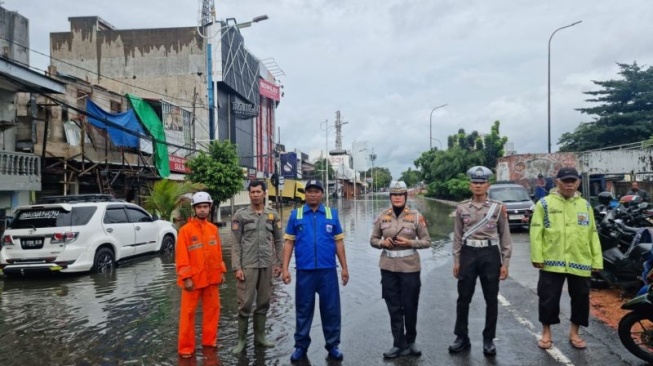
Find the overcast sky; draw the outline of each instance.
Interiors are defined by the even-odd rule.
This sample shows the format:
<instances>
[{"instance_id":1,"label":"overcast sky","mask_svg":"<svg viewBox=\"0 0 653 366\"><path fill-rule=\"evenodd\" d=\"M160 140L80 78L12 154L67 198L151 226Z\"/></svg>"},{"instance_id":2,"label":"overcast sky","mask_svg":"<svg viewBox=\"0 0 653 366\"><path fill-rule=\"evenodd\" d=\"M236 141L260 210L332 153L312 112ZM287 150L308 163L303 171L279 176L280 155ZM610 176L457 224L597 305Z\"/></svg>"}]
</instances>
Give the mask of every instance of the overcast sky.
<instances>
[{"instance_id":1,"label":"overcast sky","mask_svg":"<svg viewBox=\"0 0 653 366\"><path fill-rule=\"evenodd\" d=\"M333 125L337 109L348 124L343 127L343 147L350 150L353 142L367 141L368 148L377 154L376 166L388 167L396 178L429 148L429 115L435 106L449 104L433 113L433 147L446 146L447 137L461 129L487 134L493 121L501 121L500 135L507 136L517 153L542 153L547 151L547 51L549 36L558 28L582 20L581 24L556 32L551 44L551 121L553 152L559 136L592 119L574 110L589 106L583 92L597 89L591 80L617 79L618 63L638 62L641 66L653 66L653 0L534 1L432 0L215 0L217 18L244 21L265 13L270 19L241 30L248 50L261 59L272 57L287 75L280 78L285 94L277 111L277 121L281 131L281 141L288 148L307 152L324 148L326 135L319 124L326 120ZM69 31L68 17L98 15L119 29L189 26L197 24L200 2L196 0L121 0L103 1L81 0L5 0L3 6L29 18L31 48L48 54L49 32ZM32 55L32 65L43 65L47 62ZM329 136L329 150L334 148L335 136L332 130Z\"/></svg>"}]
</instances>

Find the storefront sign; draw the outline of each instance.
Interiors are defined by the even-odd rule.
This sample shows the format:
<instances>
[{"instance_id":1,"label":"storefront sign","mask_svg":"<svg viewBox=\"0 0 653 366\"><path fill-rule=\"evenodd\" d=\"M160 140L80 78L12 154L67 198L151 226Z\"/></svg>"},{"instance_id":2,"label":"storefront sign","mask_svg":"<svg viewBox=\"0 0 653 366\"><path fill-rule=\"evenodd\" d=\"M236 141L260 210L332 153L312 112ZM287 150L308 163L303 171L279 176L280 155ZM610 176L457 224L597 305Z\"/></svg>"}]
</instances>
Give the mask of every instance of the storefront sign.
<instances>
[{"instance_id":1,"label":"storefront sign","mask_svg":"<svg viewBox=\"0 0 653 366\"><path fill-rule=\"evenodd\" d=\"M190 173L190 169L186 167L186 161L187 159L173 155L169 155L169 159L170 171L177 172L186 173Z\"/></svg>"},{"instance_id":2,"label":"storefront sign","mask_svg":"<svg viewBox=\"0 0 653 366\"><path fill-rule=\"evenodd\" d=\"M232 113L237 116L243 118L250 118L258 116L259 111L259 107L251 104L235 102L232 102Z\"/></svg>"},{"instance_id":3,"label":"storefront sign","mask_svg":"<svg viewBox=\"0 0 653 366\"><path fill-rule=\"evenodd\" d=\"M277 101L280 101L280 90L279 86L259 78L259 87L260 95L267 98Z\"/></svg>"}]
</instances>

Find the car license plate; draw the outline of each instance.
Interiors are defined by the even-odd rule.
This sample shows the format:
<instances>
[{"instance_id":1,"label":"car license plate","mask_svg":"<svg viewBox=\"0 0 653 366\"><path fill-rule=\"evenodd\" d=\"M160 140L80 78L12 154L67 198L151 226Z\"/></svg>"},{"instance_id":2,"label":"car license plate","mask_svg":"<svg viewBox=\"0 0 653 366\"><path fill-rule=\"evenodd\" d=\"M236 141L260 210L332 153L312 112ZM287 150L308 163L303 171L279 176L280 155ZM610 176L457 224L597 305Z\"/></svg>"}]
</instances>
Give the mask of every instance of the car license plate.
<instances>
[{"instance_id":1,"label":"car license plate","mask_svg":"<svg viewBox=\"0 0 653 366\"><path fill-rule=\"evenodd\" d=\"M21 240L21 243L24 248L31 248L42 247L43 243L43 239L25 239Z\"/></svg>"},{"instance_id":2,"label":"car license plate","mask_svg":"<svg viewBox=\"0 0 653 366\"><path fill-rule=\"evenodd\" d=\"M509 215L509 220L520 220L524 219L525 216L523 215Z\"/></svg>"}]
</instances>

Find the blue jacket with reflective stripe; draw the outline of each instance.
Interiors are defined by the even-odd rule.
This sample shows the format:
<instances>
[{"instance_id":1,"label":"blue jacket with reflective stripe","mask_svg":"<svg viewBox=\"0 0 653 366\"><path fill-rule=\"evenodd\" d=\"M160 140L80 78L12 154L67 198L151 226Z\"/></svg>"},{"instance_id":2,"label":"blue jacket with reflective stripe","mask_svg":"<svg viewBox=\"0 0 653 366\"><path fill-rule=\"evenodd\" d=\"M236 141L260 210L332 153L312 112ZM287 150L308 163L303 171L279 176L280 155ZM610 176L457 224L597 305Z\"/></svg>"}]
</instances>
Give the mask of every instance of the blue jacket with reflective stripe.
<instances>
[{"instance_id":1,"label":"blue jacket with reflective stripe","mask_svg":"<svg viewBox=\"0 0 653 366\"><path fill-rule=\"evenodd\" d=\"M284 237L286 239L294 241L295 259L295 263L298 270L324 269L336 268L336 240L344 239L344 234L338 218L338 213L336 209L332 209L321 204L314 212L308 205L304 205L292 211L288 221Z\"/></svg>"},{"instance_id":2,"label":"blue jacket with reflective stripe","mask_svg":"<svg viewBox=\"0 0 653 366\"><path fill-rule=\"evenodd\" d=\"M584 277L590 277L592 269L603 269L602 250L597 232L592 209L587 201L577 192L574 197L567 199L563 197L554 189L551 193L537 202L532 218L530 227L531 259L532 263L543 263L545 271L571 274Z\"/></svg>"}]
</instances>

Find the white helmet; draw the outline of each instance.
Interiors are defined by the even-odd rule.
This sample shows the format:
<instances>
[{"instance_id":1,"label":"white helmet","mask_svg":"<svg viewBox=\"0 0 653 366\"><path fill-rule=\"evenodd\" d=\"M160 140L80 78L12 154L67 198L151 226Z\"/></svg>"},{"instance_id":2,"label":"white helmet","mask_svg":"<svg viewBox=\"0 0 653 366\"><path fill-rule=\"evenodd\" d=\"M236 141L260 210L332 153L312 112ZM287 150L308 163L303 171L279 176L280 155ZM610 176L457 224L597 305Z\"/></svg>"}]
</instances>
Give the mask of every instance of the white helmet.
<instances>
[{"instance_id":1,"label":"white helmet","mask_svg":"<svg viewBox=\"0 0 653 366\"><path fill-rule=\"evenodd\" d=\"M212 202L211 196L207 193L202 191L196 193L192 196L191 205L194 206L197 204L202 203L207 203L212 204L213 200Z\"/></svg>"},{"instance_id":2,"label":"white helmet","mask_svg":"<svg viewBox=\"0 0 653 366\"><path fill-rule=\"evenodd\" d=\"M390 189L389 193L393 194L397 194L406 193L407 191L407 187L404 181L392 181L390 185Z\"/></svg>"}]
</instances>

